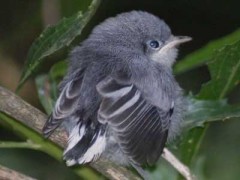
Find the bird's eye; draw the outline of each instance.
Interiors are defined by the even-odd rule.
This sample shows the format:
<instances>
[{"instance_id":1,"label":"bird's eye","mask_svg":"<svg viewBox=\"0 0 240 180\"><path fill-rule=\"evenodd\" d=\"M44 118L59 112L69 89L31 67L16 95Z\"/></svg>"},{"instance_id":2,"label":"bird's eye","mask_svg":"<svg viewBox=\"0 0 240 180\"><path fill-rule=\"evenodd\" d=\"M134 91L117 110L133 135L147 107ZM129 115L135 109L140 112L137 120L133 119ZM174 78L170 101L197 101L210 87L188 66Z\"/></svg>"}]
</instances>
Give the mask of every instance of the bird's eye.
<instances>
[{"instance_id":1,"label":"bird's eye","mask_svg":"<svg viewBox=\"0 0 240 180\"><path fill-rule=\"evenodd\" d=\"M160 47L160 43L156 40L151 40L149 43L150 47L154 49L156 49Z\"/></svg>"}]
</instances>

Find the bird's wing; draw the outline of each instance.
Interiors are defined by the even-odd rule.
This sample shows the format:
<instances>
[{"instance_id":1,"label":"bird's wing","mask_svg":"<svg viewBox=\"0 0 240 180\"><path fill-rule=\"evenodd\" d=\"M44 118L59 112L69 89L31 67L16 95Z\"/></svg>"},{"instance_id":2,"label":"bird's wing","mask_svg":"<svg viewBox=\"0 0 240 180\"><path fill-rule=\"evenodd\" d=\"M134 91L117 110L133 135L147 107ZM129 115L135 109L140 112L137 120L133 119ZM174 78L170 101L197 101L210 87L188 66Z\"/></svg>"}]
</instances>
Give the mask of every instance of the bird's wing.
<instances>
[{"instance_id":1,"label":"bird's wing","mask_svg":"<svg viewBox=\"0 0 240 180\"><path fill-rule=\"evenodd\" d=\"M68 82L64 87L59 96L57 100L53 111L46 122L42 130L43 134L45 137L49 137L52 133L62 122L65 118L69 118L71 114L75 111L76 106L78 102L81 86L83 78L83 70L78 70L74 75L71 81Z\"/></svg>"},{"instance_id":2,"label":"bird's wing","mask_svg":"<svg viewBox=\"0 0 240 180\"><path fill-rule=\"evenodd\" d=\"M84 77L84 70L79 70L74 73L71 77L72 80L68 80L66 84L63 88L61 93L57 101L54 109L52 113L43 128L43 133L45 137L49 137L54 130L66 119L66 126L75 126L70 128L69 136L68 140L68 144L64 152L64 158L66 161L67 165L82 164L90 162L96 160L104 150L106 145L105 125L97 124L90 119L83 120L82 114L78 110L79 100Z\"/></svg>"},{"instance_id":3,"label":"bird's wing","mask_svg":"<svg viewBox=\"0 0 240 180\"><path fill-rule=\"evenodd\" d=\"M122 150L128 157L133 163L141 165L146 163L150 164L154 164L158 159L161 154L167 139L170 117L174 108L172 107L166 111L149 103L144 97L140 90L133 84L123 84L116 80L110 77L108 77L98 84L97 87L99 93L102 97L102 101L98 113L98 120L102 123L107 123L115 133L118 142Z\"/></svg>"}]
</instances>

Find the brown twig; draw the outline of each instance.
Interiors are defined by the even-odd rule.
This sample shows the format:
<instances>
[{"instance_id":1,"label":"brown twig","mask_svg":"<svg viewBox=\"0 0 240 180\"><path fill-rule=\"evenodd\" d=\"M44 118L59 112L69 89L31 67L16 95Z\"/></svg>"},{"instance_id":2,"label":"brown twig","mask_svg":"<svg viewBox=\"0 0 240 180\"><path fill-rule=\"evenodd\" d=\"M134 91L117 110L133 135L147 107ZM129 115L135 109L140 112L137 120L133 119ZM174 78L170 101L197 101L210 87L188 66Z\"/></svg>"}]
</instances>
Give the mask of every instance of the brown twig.
<instances>
[{"instance_id":1,"label":"brown twig","mask_svg":"<svg viewBox=\"0 0 240 180\"><path fill-rule=\"evenodd\" d=\"M33 178L22 174L14 170L4 167L0 165L0 179L3 180L37 180Z\"/></svg>"}]
</instances>

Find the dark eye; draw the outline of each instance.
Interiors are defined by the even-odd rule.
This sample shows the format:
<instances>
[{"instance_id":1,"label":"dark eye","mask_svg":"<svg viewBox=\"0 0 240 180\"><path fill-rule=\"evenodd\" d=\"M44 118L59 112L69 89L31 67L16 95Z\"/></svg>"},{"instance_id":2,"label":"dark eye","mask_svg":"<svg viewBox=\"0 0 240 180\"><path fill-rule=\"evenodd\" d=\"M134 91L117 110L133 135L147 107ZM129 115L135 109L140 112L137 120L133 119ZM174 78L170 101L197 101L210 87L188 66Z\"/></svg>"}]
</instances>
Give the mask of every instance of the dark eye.
<instances>
[{"instance_id":1,"label":"dark eye","mask_svg":"<svg viewBox=\"0 0 240 180\"><path fill-rule=\"evenodd\" d=\"M149 43L150 47L154 49L156 49L160 47L160 43L156 40L151 40Z\"/></svg>"}]
</instances>

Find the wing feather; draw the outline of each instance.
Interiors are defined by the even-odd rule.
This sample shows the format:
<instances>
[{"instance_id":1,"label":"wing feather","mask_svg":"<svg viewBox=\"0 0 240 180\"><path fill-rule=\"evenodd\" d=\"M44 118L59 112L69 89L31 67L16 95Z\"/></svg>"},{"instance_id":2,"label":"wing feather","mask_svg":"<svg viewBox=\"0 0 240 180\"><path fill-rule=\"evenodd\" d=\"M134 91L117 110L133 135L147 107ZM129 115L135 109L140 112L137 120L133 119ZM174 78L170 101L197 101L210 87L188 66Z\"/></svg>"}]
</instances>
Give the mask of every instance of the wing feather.
<instances>
[{"instance_id":1,"label":"wing feather","mask_svg":"<svg viewBox=\"0 0 240 180\"><path fill-rule=\"evenodd\" d=\"M56 102L55 107L52 113L49 117L44 126L42 131L45 137L49 137L52 133L62 122L65 118L70 117L70 115L77 109L75 109L78 102L78 99L80 92L83 76L83 70L81 70L76 72L72 80L67 83L60 94L60 95Z\"/></svg>"},{"instance_id":2,"label":"wing feather","mask_svg":"<svg viewBox=\"0 0 240 180\"><path fill-rule=\"evenodd\" d=\"M82 164L94 161L101 155L104 150L106 146L106 131L105 125L103 125L91 118L84 119L83 112L79 109L81 93L85 91L83 88L84 78L84 70L79 70L69 78L67 82L63 88L61 93L56 103L54 110L47 121L43 129L43 133L46 137L50 136L53 131L65 120L66 124L66 128L68 128L69 133L68 144L64 152L64 159L69 166L76 164Z\"/></svg>"},{"instance_id":3,"label":"wing feather","mask_svg":"<svg viewBox=\"0 0 240 180\"><path fill-rule=\"evenodd\" d=\"M171 113L170 109L167 111L162 110L162 109L151 104L146 100L140 90L133 84L125 84L114 79L110 77L108 77L98 84L97 88L99 93L102 97L102 101L98 113L98 120L103 123L107 123L111 127L115 133L119 144L123 152L135 163L140 164L144 164L146 163L151 164L155 163L161 154L167 138L169 124Z\"/></svg>"}]
</instances>

